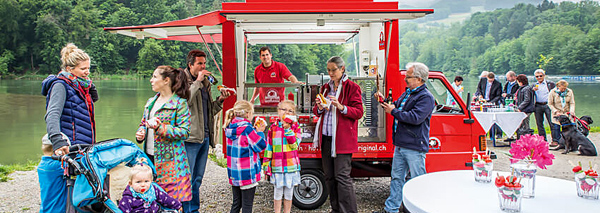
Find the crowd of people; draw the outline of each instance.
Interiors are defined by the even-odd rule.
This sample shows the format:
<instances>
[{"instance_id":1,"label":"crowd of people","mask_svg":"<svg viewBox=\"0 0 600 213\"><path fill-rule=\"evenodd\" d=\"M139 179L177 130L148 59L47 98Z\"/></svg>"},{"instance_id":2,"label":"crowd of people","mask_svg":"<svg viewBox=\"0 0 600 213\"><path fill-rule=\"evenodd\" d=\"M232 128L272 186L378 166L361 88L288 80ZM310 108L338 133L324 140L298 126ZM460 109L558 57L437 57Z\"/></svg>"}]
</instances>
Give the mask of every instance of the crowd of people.
<instances>
[{"instance_id":1,"label":"crowd of people","mask_svg":"<svg viewBox=\"0 0 600 213\"><path fill-rule=\"evenodd\" d=\"M215 147L214 117L223 107L223 102L234 94L230 90L219 88L219 97L213 98L211 94L213 83L210 79L212 73L206 69L206 54L198 49L188 52L185 70L167 66L159 66L154 70L150 83L155 95L146 102L140 124L135 136L157 171L154 178L148 162L142 161L131 170L129 185L125 190L119 206L123 211L132 212L144 210L156 213L160 206L185 212L198 212L200 203L199 191L207 163L209 146ZM249 101L239 100L225 114L223 127L226 139L227 169L232 196L231 212L251 212L256 188L263 172L269 175L274 188L274 212L290 213L293 196L293 187L300 184L300 163L297 152L302 138L294 101L286 100L283 88L257 88ZM62 67L58 75L50 75L43 83L42 94L46 96L46 113L47 135L44 141L44 155L38 167L42 201L40 212L65 212L67 192L60 162L50 159L51 155L61 156L69 152L69 144L95 144L94 102L100 98L90 78L90 58L84 51L69 43L61 52ZM357 212L355 192L350 174L351 170L352 154L358 151L358 121L363 115L362 92L360 86L348 78L345 63L341 57L333 56L325 63L330 79L319 92L328 99L325 103L318 97L312 111L318 118L312 146L321 149L322 166L333 212ZM413 62L407 64L405 78L407 89L399 98L391 103L379 103L385 112L393 116L393 143L395 147L392 164L390 191L383 212L399 212L402 208L402 188L409 171L412 178L426 173L425 160L428 147L431 117L436 101L426 85L430 70L425 64ZM517 111L528 114L517 131L517 136L534 133L529 127L529 116L534 113L540 136L545 138L544 117L550 125L552 146L560 146L560 126L552 117L574 111L575 107L573 92L564 79L556 83L546 80L544 71L540 69L534 72L536 83L529 84L527 76L510 71L506 73L506 82L503 87L492 72L483 72L475 94L478 99L501 105L507 99L514 99ZM300 83L284 64L274 61L268 46L259 50L262 63L255 68L255 83L282 83L287 80L293 83ZM254 101L258 96L262 106L276 106L278 119L267 128L267 123L260 119L254 119ZM464 91L463 77L455 76L452 86L459 95ZM457 101L448 97L447 104L453 104ZM377 99L385 96L377 91ZM258 154L264 151L263 159Z\"/></svg>"},{"instance_id":2,"label":"crowd of people","mask_svg":"<svg viewBox=\"0 0 600 213\"><path fill-rule=\"evenodd\" d=\"M573 114L575 110L575 101L573 91L568 88L568 82L564 80L554 82L546 79L545 71L541 68L534 71L535 82L530 84L526 74L521 74L517 75L513 70L506 73L506 81L503 86L496 78L494 72L482 71L475 95L475 99L498 105L506 104L505 100L510 99L515 100L516 111L522 112L526 113L526 117L522 122L517 132L517 139L522 135L535 133L529 123L531 114L534 114L539 135L549 142L551 148L565 147L561 138L561 125L554 117L561 115ZM548 140L544 126L545 120L550 127L552 137ZM502 131L496 124L492 127L495 131L498 138L502 136ZM456 76L453 86L462 84L462 77ZM462 92L462 89L455 87L456 92Z\"/></svg>"},{"instance_id":3,"label":"crowd of people","mask_svg":"<svg viewBox=\"0 0 600 213\"><path fill-rule=\"evenodd\" d=\"M213 118L222 108L223 101L232 95L231 90L219 89L220 97L211 98L211 72L206 69L206 54L199 50L193 50L188 53L185 70L167 66L158 66L152 74L151 87L156 94L146 102L139 127L135 134L136 141L143 144L142 149L151 162L141 161L131 169L128 185L118 207L125 212L157 212L161 207L183 212L198 212L200 202L199 191L206 166L209 146L215 146ZM228 174L232 192L231 212L252 212L254 192L263 171L267 172L274 187L274 212L290 212L293 195L292 188L300 183L300 163L297 152L302 134L297 122L295 102L284 98L284 91L279 88L260 88L254 92L251 101L238 101L225 114L224 129L226 140ZM50 75L43 83L42 94L46 96L46 114L47 134L43 141L44 154L38 168L42 202L40 212L66 212L68 194L60 161L51 159L52 155L61 156L69 153L69 145L95 143L94 103L99 97L90 77L90 56L73 44L68 44L61 52L62 67L58 75ZM347 77L345 63L341 57L333 56L325 63L331 80L321 89L321 94L326 95L328 104L317 100L312 112L319 117L313 146L321 148L323 168L330 197L332 212L357 212L355 193L350 175L352 154L358 151L358 121L363 115L361 88ZM406 128L416 128L420 142L428 140L430 110L422 110L420 106L404 105L407 99L422 95L434 99L423 84L429 75L426 65L417 63L410 65L406 80L411 88L403 100L381 105L397 119L396 124ZM400 127L397 133L398 146L408 147L397 150L398 155L406 155L405 150L416 149L405 157L394 158L395 180L390 198L391 208L396 208L401 202L401 188L403 177L410 166L413 177L425 172L424 158L428 147L416 144L412 141L405 141L406 135ZM260 49L261 63L255 70L255 83L283 83L285 78L293 83L301 83L290 72L285 65L271 59L271 51L267 46ZM254 118L254 100L259 96L261 105L277 106L278 118L267 130L266 123ZM152 174L151 163L156 167L156 174ZM412 163L412 159L421 159L418 164ZM413 113L419 113L418 119L414 119ZM263 160L258 154L265 151Z\"/></svg>"}]
</instances>

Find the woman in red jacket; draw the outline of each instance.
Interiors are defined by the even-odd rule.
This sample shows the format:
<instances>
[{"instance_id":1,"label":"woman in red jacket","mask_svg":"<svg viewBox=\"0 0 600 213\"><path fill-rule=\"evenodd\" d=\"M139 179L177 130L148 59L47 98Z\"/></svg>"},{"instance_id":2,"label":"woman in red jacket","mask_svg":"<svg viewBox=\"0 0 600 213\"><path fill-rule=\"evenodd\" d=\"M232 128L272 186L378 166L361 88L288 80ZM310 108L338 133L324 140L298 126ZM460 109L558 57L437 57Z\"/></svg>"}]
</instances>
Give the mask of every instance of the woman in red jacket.
<instances>
[{"instance_id":1,"label":"woman in red jacket","mask_svg":"<svg viewBox=\"0 0 600 213\"><path fill-rule=\"evenodd\" d=\"M360 87L355 83L349 80L345 72L345 64L342 58L338 56L333 56L327 62L327 69L331 80L321 88L321 98L316 99L317 104L313 109L313 113L319 117L314 137L313 146L321 148L322 164L328 189L330 193L330 201L333 212L348 212L353 213L357 212L355 193L350 175L351 169L352 154L358 150L357 134L358 120L363 116L362 95Z\"/></svg>"}]
</instances>

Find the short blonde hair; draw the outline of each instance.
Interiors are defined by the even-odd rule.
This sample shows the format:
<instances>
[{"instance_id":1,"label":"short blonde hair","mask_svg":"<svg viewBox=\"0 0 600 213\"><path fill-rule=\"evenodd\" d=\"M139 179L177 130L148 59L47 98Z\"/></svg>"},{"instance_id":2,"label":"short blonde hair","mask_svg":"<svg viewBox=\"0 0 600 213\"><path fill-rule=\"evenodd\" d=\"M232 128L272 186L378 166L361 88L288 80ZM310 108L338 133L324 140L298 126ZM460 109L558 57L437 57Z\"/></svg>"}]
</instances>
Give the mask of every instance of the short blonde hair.
<instances>
[{"instance_id":1,"label":"short blonde hair","mask_svg":"<svg viewBox=\"0 0 600 213\"><path fill-rule=\"evenodd\" d=\"M251 119L247 117L248 113L253 114L254 112L253 104L248 101L242 100L241 101L237 101L231 109L227 110L225 115L223 128L228 128L226 127L230 124L234 117L240 117L248 119Z\"/></svg>"},{"instance_id":2,"label":"short blonde hair","mask_svg":"<svg viewBox=\"0 0 600 213\"><path fill-rule=\"evenodd\" d=\"M82 50L80 49L72 43L68 43L61 51L61 70L66 71L66 67L69 66L74 67L76 66L83 61L89 61L90 59L89 55Z\"/></svg>"},{"instance_id":3,"label":"short blonde hair","mask_svg":"<svg viewBox=\"0 0 600 213\"><path fill-rule=\"evenodd\" d=\"M563 86L568 87L569 83L565 80L560 80L555 84L558 86Z\"/></svg>"},{"instance_id":4,"label":"short blonde hair","mask_svg":"<svg viewBox=\"0 0 600 213\"><path fill-rule=\"evenodd\" d=\"M46 144L42 144L41 148L44 156L52 156L53 152L53 146L51 145Z\"/></svg>"},{"instance_id":5,"label":"short blonde hair","mask_svg":"<svg viewBox=\"0 0 600 213\"><path fill-rule=\"evenodd\" d=\"M278 104L278 108L284 105L290 106L293 110L295 115L296 111L296 103L295 105L294 101L290 100L285 100L283 101Z\"/></svg>"},{"instance_id":6,"label":"short blonde hair","mask_svg":"<svg viewBox=\"0 0 600 213\"><path fill-rule=\"evenodd\" d=\"M131 182L134 176L140 173L146 172L147 174L148 172L152 180L153 171L147 163L145 158L140 158L136 164L131 168L129 177L129 181Z\"/></svg>"}]
</instances>

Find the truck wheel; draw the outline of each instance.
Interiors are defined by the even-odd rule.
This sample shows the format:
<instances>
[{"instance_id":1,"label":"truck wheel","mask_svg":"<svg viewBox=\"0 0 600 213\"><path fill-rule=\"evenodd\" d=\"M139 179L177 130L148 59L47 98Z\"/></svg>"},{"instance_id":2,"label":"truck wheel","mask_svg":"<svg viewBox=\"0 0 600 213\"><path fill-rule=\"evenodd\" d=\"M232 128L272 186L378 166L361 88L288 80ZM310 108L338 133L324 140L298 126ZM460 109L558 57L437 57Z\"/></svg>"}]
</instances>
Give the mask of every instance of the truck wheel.
<instances>
[{"instance_id":1,"label":"truck wheel","mask_svg":"<svg viewBox=\"0 0 600 213\"><path fill-rule=\"evenodd\" d=\"M328 195L327 189L325 185L325 178L323 173L319 170L311 169L301 170L301 184L294 188L294 195L293 204L298 208L304 210L310 210L319 208L327 199Z\"/></svg>"}]
</instances>

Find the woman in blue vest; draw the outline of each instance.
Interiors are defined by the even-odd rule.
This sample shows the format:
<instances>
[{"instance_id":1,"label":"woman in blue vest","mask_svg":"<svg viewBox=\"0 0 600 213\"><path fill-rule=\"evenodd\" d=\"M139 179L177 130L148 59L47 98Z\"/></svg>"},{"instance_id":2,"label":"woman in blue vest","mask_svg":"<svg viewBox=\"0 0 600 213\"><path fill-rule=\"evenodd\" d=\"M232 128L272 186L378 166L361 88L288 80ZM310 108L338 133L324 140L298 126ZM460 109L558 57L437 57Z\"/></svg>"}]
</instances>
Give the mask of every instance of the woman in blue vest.
<instances>
[{"instance_id":1,"label":"woman in blue vest","mask_svg":"<svg viewBox=\"0 0 600 213\"><path fill-rule=\"evenodd\" d=\"M61 51L61 70L58 75L49 75L42 83L42 95L46 96L46 111L45 118L48 137L52 144L52 153L58 156L68 154L68 144L94 144L95 138L94 105L93 100L97 100L97 94L89 77L90 71L90 56L70 42ZM41 193L41 201L40 212L65 212L67 196L66 183L62 176L63 172L59 161L53 160L48 156L43 156L37 169L39 178Z\"/></svg>"}]
</instances>

